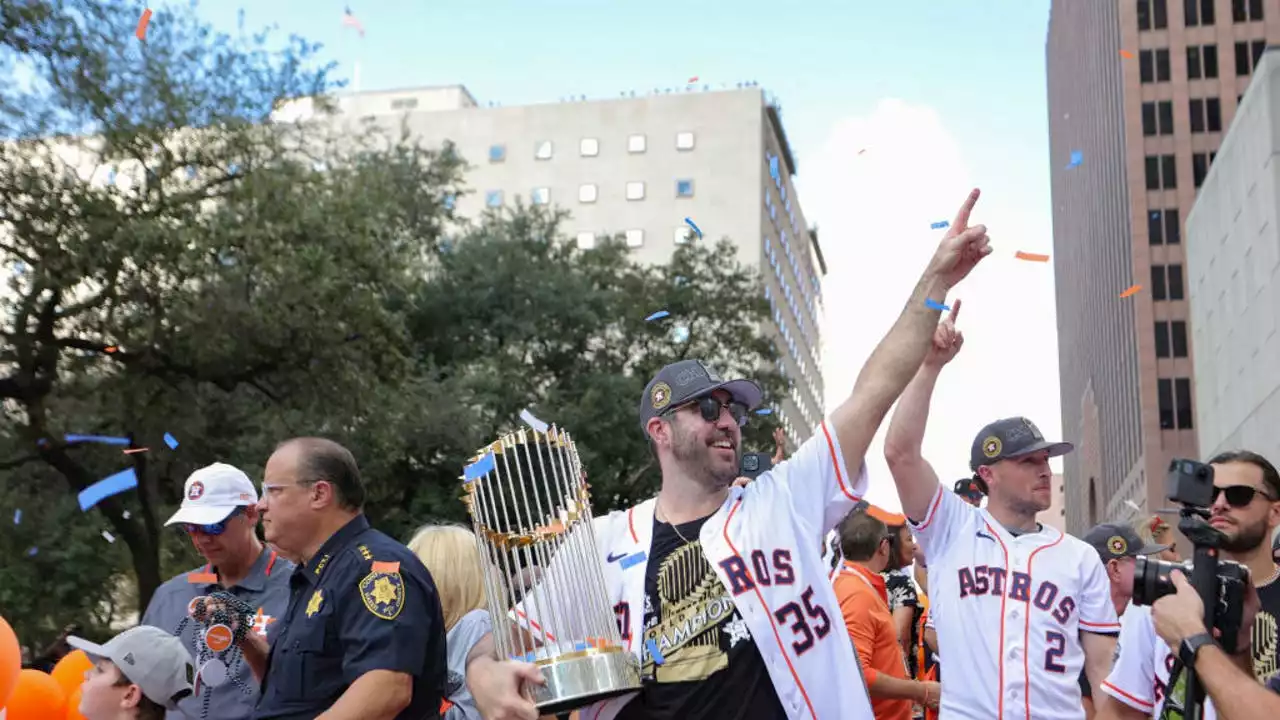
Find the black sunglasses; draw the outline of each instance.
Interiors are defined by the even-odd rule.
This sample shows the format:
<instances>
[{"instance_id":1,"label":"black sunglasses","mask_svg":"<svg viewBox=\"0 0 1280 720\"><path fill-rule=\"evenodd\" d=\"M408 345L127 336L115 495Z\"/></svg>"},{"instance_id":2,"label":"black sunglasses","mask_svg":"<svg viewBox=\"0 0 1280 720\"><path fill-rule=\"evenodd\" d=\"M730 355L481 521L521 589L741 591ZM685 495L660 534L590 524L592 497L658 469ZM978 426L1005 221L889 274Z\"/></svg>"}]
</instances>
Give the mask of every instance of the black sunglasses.
<instances>
[{"instance_id":1,"label":"black sunglasses","mask_svg":"<svg viewBox=\"0 0 1280 720\"><path fill-rule=\"evenodd\" d=\"M711 396L704 396L692 402L673 408L669 412L673 413L681 409L695 405L697 406L703 419L708 422L717 422L723 409L728 408L731 415L740 428L747 424L748 412L746 405L737 401L722 402Z\"/></svg>"},{"instance_id":2,"label":"black sunglasses","mask_svg":"<svg viewBox=\"0 0 1280 720\"><path fill-rule=\"evenodd\" d=\"M1217 501L1219 495L1225 495L1226 501L1231 507L1240 508L1248 506L1259 493L1270 502L1276 500L1253 486L1245 485L1235 485L1225 487L1214 487L1213 502Z\"/></svg>"}]
</instances>

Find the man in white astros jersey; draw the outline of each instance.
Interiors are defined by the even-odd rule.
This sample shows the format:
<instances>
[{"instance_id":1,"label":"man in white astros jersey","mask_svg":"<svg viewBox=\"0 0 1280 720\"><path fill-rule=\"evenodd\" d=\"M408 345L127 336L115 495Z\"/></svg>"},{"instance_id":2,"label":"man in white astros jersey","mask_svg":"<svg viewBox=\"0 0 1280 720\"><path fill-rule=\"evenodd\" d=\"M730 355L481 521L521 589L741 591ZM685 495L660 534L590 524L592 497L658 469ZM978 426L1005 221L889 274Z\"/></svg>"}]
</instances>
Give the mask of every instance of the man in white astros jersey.
<instances>
[{"instance_id":1,"label":"man in white astros jersey","mask_svg":"<svg viewBox=\"0 0 1280 720\"><path fill-rule=\"evenodd\" d=\"M871 354L846 401L840 404L794 454L744 487L732 486L739 473L741 428L762 400L760 387L748 380L722 378L700 360L683 360L664 367L648 383L639 402L640 428L662 471L657 497L594 520L594 530L609 603L616 612L623 649L634 654L641 667L642 690L595 704L581 711L581 720L730 720L871 719L873 715L865 684L821 555L823 536L851 511L867 488L864 454L887 413L924 359L940 314L933 307L991 251L984 225L967 225L978 191L966 200L894 326ZM468 681L482 714L491 720L536 717L532 703L514 693L518 680L540 682L536 667L508 660L477 659L468 670ZM544 619L573 615L575 598L559 597L539 585L513 611L512 615L550 654L567 641L543 631ZM546 574L557 575L554 559Z\"/></svg>"},{"instance_id":2,"label":"man in white astros jersey","mask_svg":"<svg viewBox=\"0 0 1280 720\"><path fill-rule=\"evenodd\" d=\"M942 487L933 468L922 456L921 449L931 396L941 369L959 352L964 339L954 326L961 305L957 299L954 310L939 326L923 365L901 397L886 436L885 453L904 510L928 559L931 614L936 614L939 654L945 661L940 720L971 719L1081 720L1085 717L1078 680L1082 667L1095 688L1106 678L1119 626L1104 568L1096 551L1083 541L1036 522L1037 513L1050 507L1052 474L1047 460L1073 450L1067 442L1047 442L1033 423L1022 417L1002 419L985 426L972 443L970 467L988 490L986 509L978 509Z\"/></svg>"}]
</instances>

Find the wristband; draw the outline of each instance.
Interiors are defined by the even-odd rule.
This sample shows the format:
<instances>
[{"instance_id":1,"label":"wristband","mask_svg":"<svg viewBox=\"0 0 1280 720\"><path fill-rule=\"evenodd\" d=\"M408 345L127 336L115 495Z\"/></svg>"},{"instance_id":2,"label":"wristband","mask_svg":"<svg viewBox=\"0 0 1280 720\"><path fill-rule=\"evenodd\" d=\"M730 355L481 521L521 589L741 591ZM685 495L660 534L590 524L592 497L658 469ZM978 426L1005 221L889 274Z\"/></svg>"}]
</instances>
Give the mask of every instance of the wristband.
<instances>
[{"instance_id":1,"label":"wristband","mask_svg":"<svg viewBox=\"0 0 1280 720\"><path fill-rule=\"evenodd\" d=\"M1184 639L1179 647L1179 657L1184 667L1190 668L1194 667L1198 651L1205 646L1215 644L1212 635L1206 632L1203 632Z\"/></svg>"}]
</instances>

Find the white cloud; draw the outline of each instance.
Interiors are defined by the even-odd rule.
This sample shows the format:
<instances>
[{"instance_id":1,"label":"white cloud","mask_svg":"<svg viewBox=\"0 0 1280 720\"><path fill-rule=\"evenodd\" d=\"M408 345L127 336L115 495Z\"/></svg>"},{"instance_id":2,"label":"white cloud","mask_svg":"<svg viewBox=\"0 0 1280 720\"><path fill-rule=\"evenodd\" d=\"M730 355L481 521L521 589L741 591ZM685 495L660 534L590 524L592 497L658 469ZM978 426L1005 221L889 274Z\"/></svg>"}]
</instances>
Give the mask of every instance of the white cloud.
<instances>
[{"instance_id":1,"label":"white cloud","mask_svg":"<svg viewBox=\"0 0 1280 720\"><path fill-rule=\"evenodd\" d=\"M983 186L983 178L971 178L958 143L932 108L889 99L881 101L868 116L848 118L836 124L817 156L809 160L802 191L808 216L820 224L820 239L829 270L824 283L824 373L828 411L847 397L864 362L896 319L945 230L931 230L930 223L951 219L970 188ZM964 299L958 325L967 338L963 351L944 372L933 401L924 451L947 486L968 473L969 444L983 424L1003 416L1026 415L1049 437L1060 437L1056 325L1052 267L1014 259L1015 250L1049 254L1051 218L1008 203L990 193L980 199L971 222L987 224L995 251L947 300ZM892 509L901 507L883 459L883 436L887 418L867 456L872 485L867 499Z\"/></svg>"}]
</instances>

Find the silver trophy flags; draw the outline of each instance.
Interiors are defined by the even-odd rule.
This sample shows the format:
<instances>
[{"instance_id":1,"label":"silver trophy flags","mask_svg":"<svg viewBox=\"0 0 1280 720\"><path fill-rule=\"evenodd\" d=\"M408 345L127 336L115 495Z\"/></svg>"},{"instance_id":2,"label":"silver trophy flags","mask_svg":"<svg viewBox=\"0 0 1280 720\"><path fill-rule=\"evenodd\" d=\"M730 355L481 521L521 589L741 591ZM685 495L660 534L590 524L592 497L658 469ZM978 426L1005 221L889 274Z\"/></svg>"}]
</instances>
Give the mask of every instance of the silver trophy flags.
<instances>
[{"instance_id":1,"label":"silver trophy flags","mask_svg":"<svg viewBox=\"0 0 1280 720\"><path fill-rule=\"evenodd\" d=\"M464 472L465 502L470 513L485 569L486 594L499 656L536 663L547 681L545 686L528 688L543 714L561 713L640 688L639 662L623 645L608 594L594 534L589 498L573 439L553 425L543 432L520 429L481 449Z\"/></svg>"}]
</instances>

